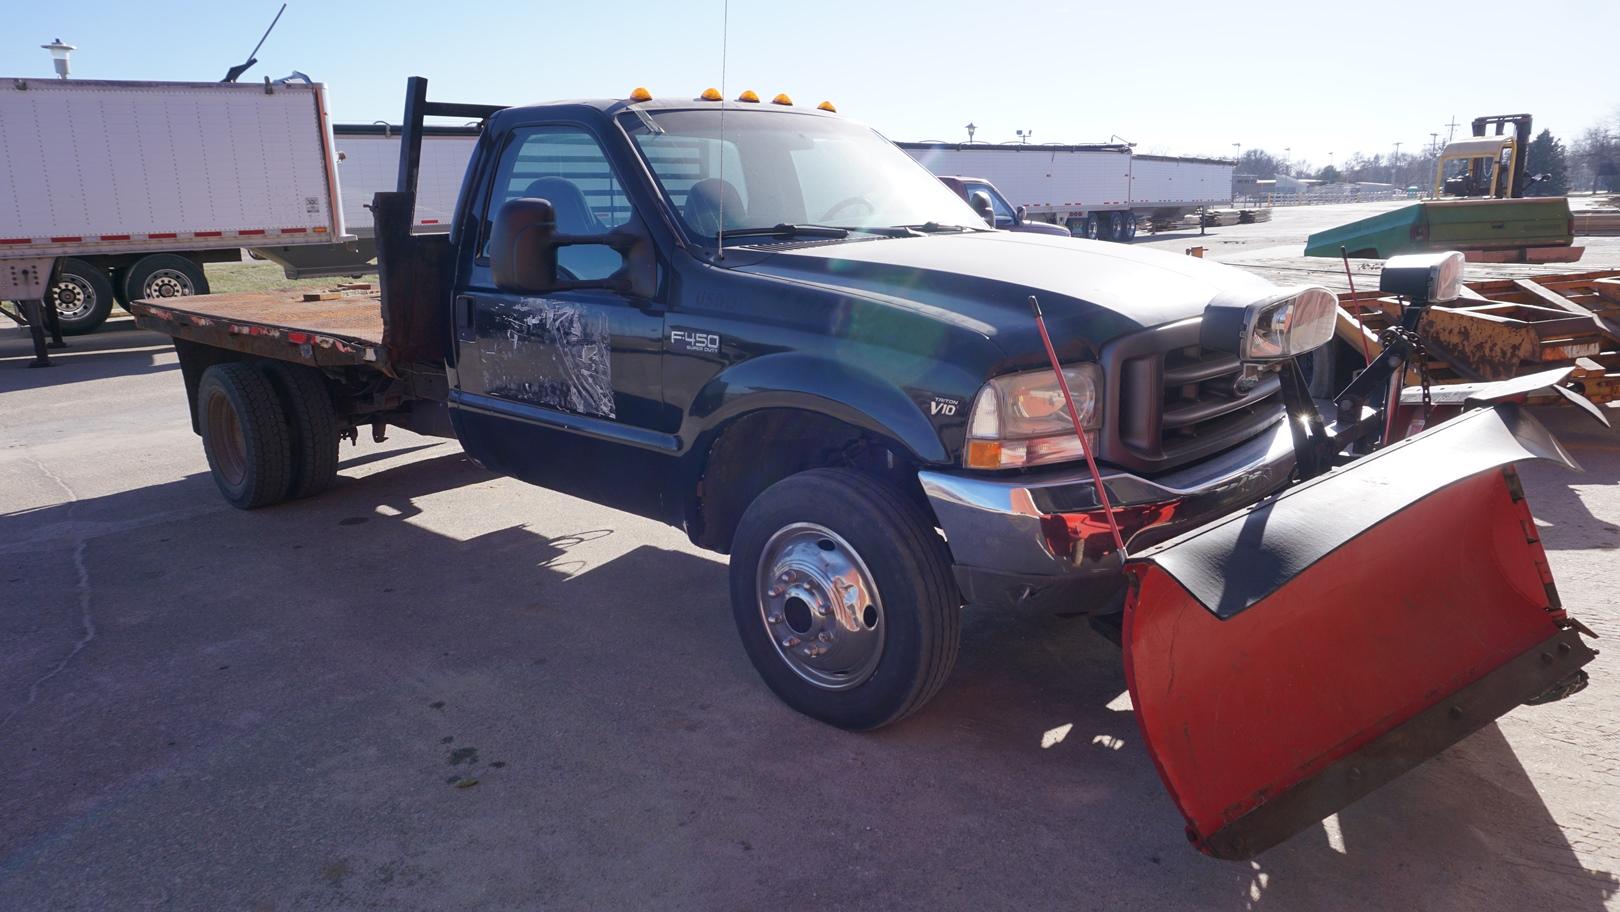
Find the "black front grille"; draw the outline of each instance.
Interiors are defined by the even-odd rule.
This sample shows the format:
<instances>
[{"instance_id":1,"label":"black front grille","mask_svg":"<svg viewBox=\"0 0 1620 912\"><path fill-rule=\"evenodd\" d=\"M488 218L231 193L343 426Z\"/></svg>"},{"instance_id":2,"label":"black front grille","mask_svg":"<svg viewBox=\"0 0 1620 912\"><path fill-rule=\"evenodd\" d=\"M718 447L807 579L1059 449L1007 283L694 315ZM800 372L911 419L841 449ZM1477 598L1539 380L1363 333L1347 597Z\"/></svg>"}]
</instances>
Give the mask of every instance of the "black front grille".
<instances>
[{"instance_id":1,"label":"black front grille","mask_svg":"<svg viewBox=\"0 0 1620 912\"><path fill-rule=\"evenodd\" d=\"M1108 408L1105 417L1105 459L1144 472L1169 470L1214 454L1248 440L1283 416L1279 384L1274 374L1267 373L1253 389L1240 390L1241 366L1234 355L1202 349L1198 344L1199 321L1195 319L1129 335L1105 346L1103 357Z\"/></svg>"}]
</instances>

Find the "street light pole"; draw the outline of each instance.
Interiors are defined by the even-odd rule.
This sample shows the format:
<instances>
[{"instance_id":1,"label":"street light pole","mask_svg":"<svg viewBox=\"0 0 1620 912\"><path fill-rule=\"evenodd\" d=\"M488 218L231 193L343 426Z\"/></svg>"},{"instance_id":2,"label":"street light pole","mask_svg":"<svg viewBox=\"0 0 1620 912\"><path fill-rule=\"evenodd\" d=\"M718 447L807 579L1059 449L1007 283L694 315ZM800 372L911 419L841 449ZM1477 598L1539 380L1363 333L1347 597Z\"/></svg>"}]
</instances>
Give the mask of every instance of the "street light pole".
<instances>
[{"instance_id":1,"label":"street light pole","mask_svg":"<svg viewBox=\"0 0 1620 912\"><path fill-rule=\"evenodd\" d=\"M52 58L56 74L62 79L67 79L69 75L69 56L71 52L77 49L74 45L64 43L60 38L55 38L52 43L39 46L48 51Z\"/></svg>"}]
</instances>

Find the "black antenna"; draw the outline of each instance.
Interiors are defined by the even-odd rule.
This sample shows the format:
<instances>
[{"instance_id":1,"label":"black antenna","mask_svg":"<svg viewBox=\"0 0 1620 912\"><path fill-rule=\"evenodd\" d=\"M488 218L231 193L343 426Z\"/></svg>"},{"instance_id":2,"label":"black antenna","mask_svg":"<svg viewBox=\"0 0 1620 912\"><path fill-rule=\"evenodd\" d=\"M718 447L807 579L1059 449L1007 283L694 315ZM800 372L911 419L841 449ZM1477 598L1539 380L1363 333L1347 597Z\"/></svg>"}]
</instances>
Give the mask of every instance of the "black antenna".
<instances>
[{"instance_id":1,"label":"black antenna","mask_svg":"<svg viewBox=\"0 0 1620 912\"><path fill-rule=\"evenodd\" d=\"M724 113L728 101L726 95L726 71L729 16L729 0L724 0L723 7L722 42L721 77L721 93L718 153L718 173L719 181L716 237L717 243L716 260L724 259L724 204L726 196L724 178L725 152Z\"/></svg>"},{"instance_id":2,"label":"black antenna","mask_svg":"<svg viewBox=\"0 0 1620 912\"><path fill-rule=\"evenodd\" d=\"M235 83L242 74L257 62L256 54L263 44L285 10L287 4L283 3L269 26L244 63L231 67L222 81L224 83Z\"/></svg>"}]
</instances>

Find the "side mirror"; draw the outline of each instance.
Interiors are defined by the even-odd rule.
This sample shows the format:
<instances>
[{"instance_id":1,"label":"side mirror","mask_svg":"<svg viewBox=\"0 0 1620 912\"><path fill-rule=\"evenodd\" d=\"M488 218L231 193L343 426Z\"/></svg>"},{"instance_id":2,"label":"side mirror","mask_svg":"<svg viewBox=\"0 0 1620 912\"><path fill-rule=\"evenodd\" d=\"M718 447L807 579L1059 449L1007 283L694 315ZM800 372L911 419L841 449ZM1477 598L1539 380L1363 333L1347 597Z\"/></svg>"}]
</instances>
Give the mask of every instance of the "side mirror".
<instances>
[{"instance_id":1,"label":"side mirror","mask_svg":"<svg viewBox=\"0 0 1620 912\"><path fill-rule=\"evenodd\" d=\"M491 229L489 254L492 278L498 289L514 294L537 294L556 291L591 288L630 291L630 283L623 266L607 278L582 281L559 278L558 252L560 248L577 245L598 245L612 248L624 257L637 240L633 234L615 232L598 235L564 235L557 232L555 208L547 199L519 198L505 202L496 213Z\"/></svg>"},{"instance_id":2,"label":"side mirror","mask_svg":"<svg viewBox=\"0 0 1620 912\"><path fill-rule=\"evenodd\" d=\"M556 230L555 210L548 200L534 198L519 198L504 203L498 211L492 225L489 254L493 281L500 290L517 293L537 293L551 290L557 285Z\"/></svg>"},{"instance_id":3,"label":"side mirror","mask_svg":"<svg viewBox=\"0 0 1620 912\"><path fill-rule=\"evenodd\" d=\"M995 218L992 201L988 193L982 190L976 190L968 194L968 203L990 226L995 227Z\"/></svg>"},{"instance_id":4,"label":"side mirror","mask_svg":"<svg viewBox=\"0 0 1620 912\"><path fill-rule=\"evenodd\" d=\"M1019 205L1015 211L1015 224L1023 224L1027 219L1027 205Z\"/></svg>"}]
</instances>

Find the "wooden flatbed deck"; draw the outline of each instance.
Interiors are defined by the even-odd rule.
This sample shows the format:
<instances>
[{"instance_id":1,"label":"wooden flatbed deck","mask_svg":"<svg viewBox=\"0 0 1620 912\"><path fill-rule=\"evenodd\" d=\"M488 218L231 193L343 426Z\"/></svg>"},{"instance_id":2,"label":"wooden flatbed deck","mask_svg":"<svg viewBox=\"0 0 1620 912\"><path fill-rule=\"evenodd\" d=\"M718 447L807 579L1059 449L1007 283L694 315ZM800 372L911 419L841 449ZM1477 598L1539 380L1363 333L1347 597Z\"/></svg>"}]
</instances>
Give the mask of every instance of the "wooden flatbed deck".
<instances>
[{"instance_id":1,"label":"wooden flatbed deck","mask_svg":"<svg viewBox=\"0 0 1620 912\"><path fill-rule=\"evenodd\" d=\"M372 365L390 374L384 347L384 323L379 292L367 284L323 292L298 291L205 295L155 301L137 301L130 308L140 327L191 341L273 358L321 366Z\"/></svg>"}]
</instances>

